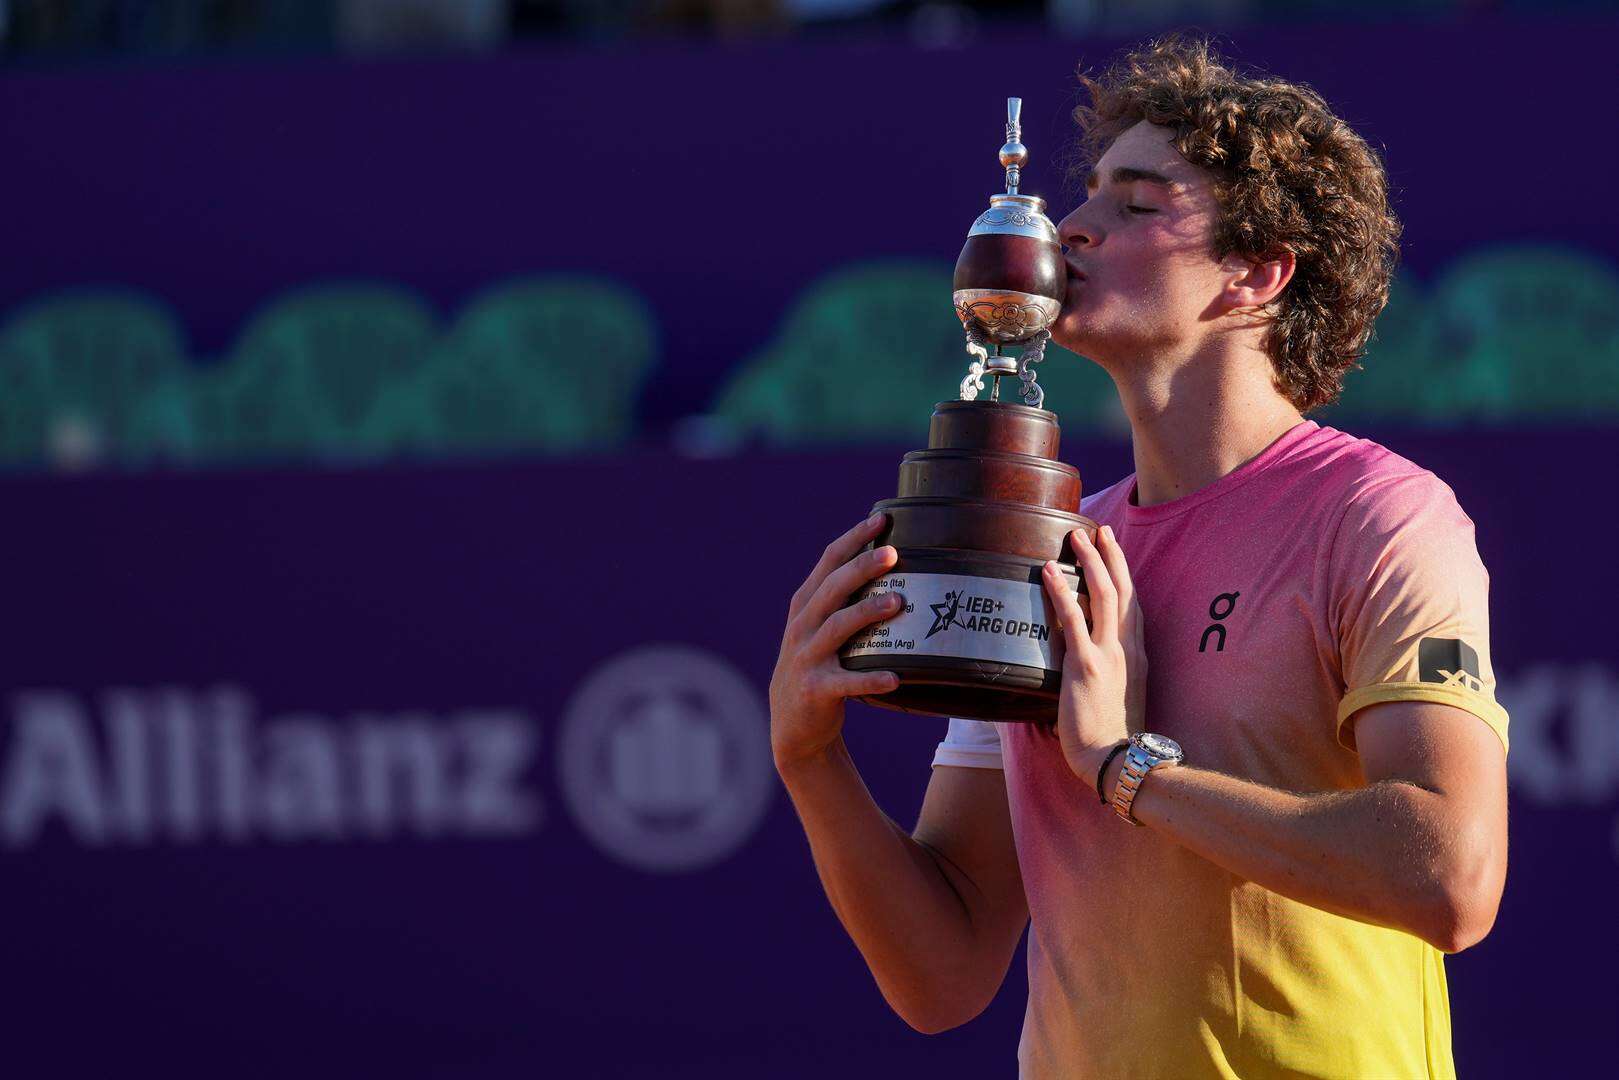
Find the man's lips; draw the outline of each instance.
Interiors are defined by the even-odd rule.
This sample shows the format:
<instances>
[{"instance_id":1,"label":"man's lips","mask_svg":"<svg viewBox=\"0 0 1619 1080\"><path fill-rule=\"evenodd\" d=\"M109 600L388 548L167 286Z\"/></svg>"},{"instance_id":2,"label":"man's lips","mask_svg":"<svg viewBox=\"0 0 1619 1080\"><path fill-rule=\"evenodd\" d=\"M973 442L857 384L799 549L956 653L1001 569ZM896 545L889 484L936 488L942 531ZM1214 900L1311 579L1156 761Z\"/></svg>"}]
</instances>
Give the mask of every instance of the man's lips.
<instances>
[{"instance_id":1,"label":"man's lips","mask_svg":"<svg viewBox=\"0 0 1619 1080\"><path fill-rule=\"evenodd\" d=\"M1077 279L1081 281L1086 280L1086 275L1076 267L1070 263L1066 263L1067 273L1068 277Z\"/></svg>"}]
</instances>

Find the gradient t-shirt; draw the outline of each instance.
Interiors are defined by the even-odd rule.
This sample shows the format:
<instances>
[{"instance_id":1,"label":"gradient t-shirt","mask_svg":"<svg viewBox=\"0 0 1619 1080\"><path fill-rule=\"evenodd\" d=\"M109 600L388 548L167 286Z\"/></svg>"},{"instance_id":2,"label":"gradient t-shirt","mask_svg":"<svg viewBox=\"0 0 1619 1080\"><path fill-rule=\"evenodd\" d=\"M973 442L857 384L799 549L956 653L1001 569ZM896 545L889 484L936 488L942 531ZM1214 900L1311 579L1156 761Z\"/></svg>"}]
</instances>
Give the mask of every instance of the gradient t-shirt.
<instances>
[{"instance_id":1,"label":"gradient t-shirt","mask_svg":"<svg viewBox=\"0 0 1619 1080\"><path fill-rule=\"evenodd\" d=\"M1183 498L1146 508L1133 505L1134 476L1083 501L1082 513L1114 530L1128 558L1143 613L1148 667L1147 728L1179 740L1190 764L1300 793L1345 790L1365 784L1353 737L1353 715L1368 704L1397 700L1438 701L1470 712L1507 742L1507 716L1495 700L1487 630L1487 574L1476 551L1471 521L1439 478L1376 444L1304 420L1235 472ZM1018 1056L1023 1080L1140 1077L1453 1077L1451 1034L1442 954L1419 938L1308 907L1232 875L1153 830L1124 824L1067 768L1057 742L1022 725L953 720L933 764L1004 768L1017 851L1030 909L1029 998Z\"/></svg>"}]
</instances>

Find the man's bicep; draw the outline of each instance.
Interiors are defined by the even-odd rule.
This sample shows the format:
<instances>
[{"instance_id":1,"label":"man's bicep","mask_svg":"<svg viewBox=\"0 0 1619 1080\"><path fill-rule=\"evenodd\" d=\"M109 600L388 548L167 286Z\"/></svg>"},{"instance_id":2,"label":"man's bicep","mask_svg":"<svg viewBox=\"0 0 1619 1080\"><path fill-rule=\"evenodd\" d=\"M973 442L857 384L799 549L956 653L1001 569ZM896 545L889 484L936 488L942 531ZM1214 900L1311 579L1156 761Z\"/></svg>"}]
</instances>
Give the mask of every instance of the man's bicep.
<instances>
[{"instance_id":1,"label":"man's bicep","mask_svg":"<svg viewBox=\"0 0 1619 1080\"><path fill-rule=\"evenodd\" d=\"M1439 946L1451 952L1469 946L1487 934L1498 912L1507 869L1507 797L1504 747L1496 732L1479 717L1460 707L1425 701L1392 701L1362 709L1353 717L1366 780L1410 783L1429 792L1414 803L1425 808L1408 858L1426 860L1443 897L1446 933L1456 944ZM1412 866L1413 876L1420 881L1422 867Z\"/></svg>"},{"instance_id":2,"label":"man's bicep","mask_svg":"<svg viewBox=\"0 0 1619 1080\"><path fill-rule=\"evenodd\" d=\"M1000 769L935 765L913 837L937 854L942 869L971 911L974 924L986 937L986 943L1010 957L1027 921L1028 912L1012 831L1004 774Z\"/></svg>"},{"instance_id":3,"label":"man's bicep","mask_svg":"<svg viewBox=\"0 0 1619 1080\"><path fill-rule=\"evenodd\" d=\"M1402 780L1443 792L1462 784L1470 788L1498 789L1505 799L1505 752L1501 739L1491 725L1472 712L1455 706L1420 700L1398 700L1369 705L1348 718L1367 782Z\"/></svg>"}]
</instances>

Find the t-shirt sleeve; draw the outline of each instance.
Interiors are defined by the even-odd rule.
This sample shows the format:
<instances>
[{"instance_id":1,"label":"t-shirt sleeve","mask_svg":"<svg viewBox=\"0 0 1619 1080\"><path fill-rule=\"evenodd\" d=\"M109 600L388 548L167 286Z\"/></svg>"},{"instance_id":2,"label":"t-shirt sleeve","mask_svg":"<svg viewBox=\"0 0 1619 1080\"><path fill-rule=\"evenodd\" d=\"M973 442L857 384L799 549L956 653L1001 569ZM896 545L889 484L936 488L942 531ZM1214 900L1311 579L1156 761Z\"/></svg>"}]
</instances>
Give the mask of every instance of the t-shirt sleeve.
<instances>
[{"instance_id":1,"label":"t-shirt sleeve","mask_svg":"<svg viewBox=\"0 0 1619 1080\"><path fill-rule=\"evenodd\" d=\"M1431 474L1419 472L1381 481L1353 495L1334 538L1329 572L1344 693L1337 712L1337 732L1340 743L1354 749L1352 716L1366 706L1389 701L1426 701L1456 706L1484 720L1507 747L1508 715L1495 699L1496 682L1490 658L1488 622L1488 574L1477 552L1472 521L1462 511L1449 487Z\"/></svg>"},{"instance_id":2,"label":"t-shirt sleeve","mask_svg":"<svg viewBox=\"0 0 1619 1080\"><path fill-rule=\"evenodd\" d=\"M932 764L978 768L1002 769L1003 765L1000 739L995 725L989 722L952 718L948 723L946 737L937 747Z\"/></svg>"}]
</instances>

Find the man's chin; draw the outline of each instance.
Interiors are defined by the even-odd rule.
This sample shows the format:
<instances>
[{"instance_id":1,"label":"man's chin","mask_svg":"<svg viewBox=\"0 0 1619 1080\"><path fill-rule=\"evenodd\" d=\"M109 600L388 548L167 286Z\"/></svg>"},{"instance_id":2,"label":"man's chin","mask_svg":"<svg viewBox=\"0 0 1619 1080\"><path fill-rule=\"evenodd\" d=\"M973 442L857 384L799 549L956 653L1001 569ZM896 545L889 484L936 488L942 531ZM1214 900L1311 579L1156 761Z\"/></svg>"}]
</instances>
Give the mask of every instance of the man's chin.
<instances>
[{"instance_id":1,"label":"man's chin","mask_svg":"<svg viewBox=\"0 0 1619 1080\"><path fill-rule=\"evenodd\" d=\"M1105 369L1109 369L1108 357L1119 352L1121 344L1117 337L1098 332L1100 328L1077 321L1060 317L1050 328L1053 342L1065 349L1097 364Z\"/></svg>"},{"instance_id":2,"label":"man's chin","mask_svg":"<svg viewBox=\"0 0 1619 1080\"><path fill-rule=\"evenodd\" d=\"M1050 328L1052 341L1070 351L1089 356L1099 343L1093 329L1085 324L1074 312L1064 310Z\"/></svg>"}]
</instances>

